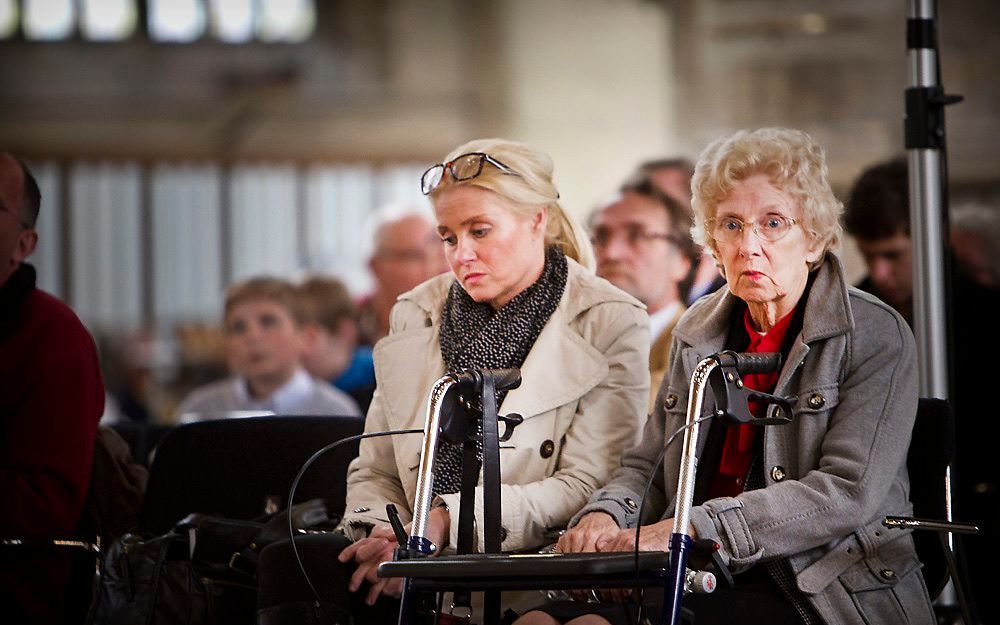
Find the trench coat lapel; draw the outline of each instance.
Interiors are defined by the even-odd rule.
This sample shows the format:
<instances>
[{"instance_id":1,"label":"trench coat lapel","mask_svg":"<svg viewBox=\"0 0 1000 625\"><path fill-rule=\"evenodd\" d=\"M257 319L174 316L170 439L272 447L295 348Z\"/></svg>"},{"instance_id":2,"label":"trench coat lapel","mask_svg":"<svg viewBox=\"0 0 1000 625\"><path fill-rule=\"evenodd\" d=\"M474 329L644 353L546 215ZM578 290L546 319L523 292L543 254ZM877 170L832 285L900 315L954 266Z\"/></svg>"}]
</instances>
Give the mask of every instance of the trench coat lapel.
<instances>
[{"instance_id":1,"label":"trench coat lapel","mask_svg":"<svg viewBox=\"0 0 1000 625\"><path fill-rule=\"evenodd\" d=\"M508 393L500 409L501 414L516 413L528 418L544 413L580 398L607 376L609 366L606 358L574 331L569 329L565 311L558 307L543 328L521 368L522 385Z\"/></svg>"}]
</instances>

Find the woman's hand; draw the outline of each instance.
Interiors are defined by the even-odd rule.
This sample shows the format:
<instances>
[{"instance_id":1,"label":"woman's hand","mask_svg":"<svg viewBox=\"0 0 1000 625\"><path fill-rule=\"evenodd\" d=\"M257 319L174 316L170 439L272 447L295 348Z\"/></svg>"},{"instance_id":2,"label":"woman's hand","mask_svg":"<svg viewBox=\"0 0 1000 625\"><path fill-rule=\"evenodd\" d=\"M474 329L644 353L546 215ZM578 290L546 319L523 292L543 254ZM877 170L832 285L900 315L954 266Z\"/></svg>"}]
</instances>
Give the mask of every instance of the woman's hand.
<instances>
[{"instance_id":1,"label":"woman's hand","mask_svg":"<svg viewBox=\"0 0 1000 625\"><path fill-rule=\"evenodd\" d=\"M437 549L433 555L439 555L443 549L447 547L450 541L450 516L446 507L435 507L429 512L426 532L427 538L436 545ZM407 529L409 532L409 525Z\"/></svg>"},{"instance_id":2,"label":"woman's hand","mask_svg":"<svg viewBox=\"0 0 1000 625\"><path fill-rule=\"evenodd\" d=\"M597 511L589 513L582 517L577 525L565 532L559 539L557 543L558 550L567 553L603 551L600 546L615 537L620 529L612 516L604 512Z\"/></svg>"},{"instance_id":3,"label":"woman's hand","mask_svg":"<svg viewBox=\"0 0 1000 625\"><path fill-rule=\"evenodd\" d=\"M666 551L669 547L670 537L674 530L674 518L669 518L650 525L641 526L639 551ZM619 529L614 536L600 545L598 550L602 552L630 552L635 550L635 528ZM605 601L625 602L632 594L632 588L619 588L600 591L600 595Z\"/></svg>"},{"instance_id":4,"label":"woman's hand","mask_svg":"<svg viewBox=\"0 0 1000 625\"><path fill-rule=\"evenodd\" d=\"M376 573L380 563L393 560L393 552L398 545L395 535L390 525L382 524L374 526L368 537L355 542L343 550L337 558L342 562L347 563L353 559L357 564L357 568L352 575L349 585L350 592L356 592L366 580L371 586L365 603L373 606L380 594L397 598L401 595L403 578L379 578ZM437 554L446 547L449 540L450 516L445 508L433 508L429 514L427 528L427 537L438 546ZM412 524L408 524L405 529L409 532Z\"/></svg>"},{"instance_id":5,"label":"woman's hand","mask_svg":"<svg viewBox=\"0 0 1000 625\"><path fill-rule=\"evenodd\" d=\"M365 602L369 605L374 605L380 594L396 597L400 596L402 591L402 578L378 578L377 573L378 565L382 562L392 560L394 550L398 545L392 529L388 524L381 524L374 527L368 537L355 542L343 550L338 556L339 561L346 563L353 559L357 564L357 568L351 577L348 588L352 592L356 592L366 580L371 586Z\"/></svg>"},{"instance_id":6,"label":"woman's hand","mask_svg":"<svg viewBox=\"0 0 1000 625\"><path fill-rule=\"evenodd\" d=\"M667 551L669 547L670 537L674 531L674 518L669 518L650 525L646 525L641 527L639 551ZM635 551L635 528L619 530L611 540L600 546L598 550L604 552L612 552ZM697 538L697 534L692 526L689 533L693 538Z\"/></svg>"}]
</instances>

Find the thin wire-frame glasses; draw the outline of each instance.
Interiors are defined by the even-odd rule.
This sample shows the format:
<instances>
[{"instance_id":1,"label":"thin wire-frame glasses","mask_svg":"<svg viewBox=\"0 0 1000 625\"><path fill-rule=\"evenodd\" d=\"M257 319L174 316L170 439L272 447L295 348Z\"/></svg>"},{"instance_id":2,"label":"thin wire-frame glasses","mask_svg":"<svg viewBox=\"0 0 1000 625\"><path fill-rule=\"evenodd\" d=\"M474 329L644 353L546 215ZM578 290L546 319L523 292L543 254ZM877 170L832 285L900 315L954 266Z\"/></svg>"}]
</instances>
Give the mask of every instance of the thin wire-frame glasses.
<instances>
[{"instance_id":1,"label":"thin wire-frame glasses","mask_svg":"<svg viewBox=\"0 0 1000 625\"><path fill-rule=\"evenodd\" d=\"M776 242L786 236L793 226L799 223L796 219L776 214L764 215L752 222L745 222L735 217L714 218L706 220L706 224L710 226L710 231L713 238L719 241L733 242L741 238L745 228L749 225L753 233L759 238L768 242Z\"/></svg>"},{"instance_id":2,"label":"thin wire-frame glasses","mask_svg":"<svg viewBox=\"0 0 1000 625\"><path fill-rule=\"evenodd\" d=\"M446 171L450 172L455 181L462 181L472 179L480 175L483 169L484 163L488 163L498 169L505 174L514 175L520 175L505 164L485 153L474 152L461 155L449 162L436 164L427 169L421 177L421 190L424 195L429 194L440 185Z\"/></svg>"}]
</instances>

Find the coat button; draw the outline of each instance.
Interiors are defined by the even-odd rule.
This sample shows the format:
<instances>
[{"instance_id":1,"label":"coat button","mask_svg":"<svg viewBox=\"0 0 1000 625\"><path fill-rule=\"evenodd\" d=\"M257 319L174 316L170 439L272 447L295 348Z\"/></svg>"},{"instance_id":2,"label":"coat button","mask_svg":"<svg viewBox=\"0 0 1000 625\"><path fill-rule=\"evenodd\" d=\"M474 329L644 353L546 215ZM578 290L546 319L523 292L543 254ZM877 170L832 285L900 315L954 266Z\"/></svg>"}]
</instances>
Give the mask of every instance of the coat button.
<instances>
[{"instance_id":1,"label":"coat button","mask_svg":"<svg viewBox=\"0 0 1000 625\"><path fill-rule=\"evenodd\" d=\"M822 395L818 393L814 393L808 398L807 402L809 407L813 409L818 409L822 408L825 404L825 399Z\"/></svg>"},{"instance_id":2,"label":"coat button","mask_svg":"<svg viewBox=\"0 0 1000 625\"><path fill-rule=\"evenodd\" d=\"M631 498L624 498L624 502L626 506L630 511L635 512L638 507L635 501Z\"/></svg>"},{"instance_id":3,"label":"coat button","mask_svg":"<svg viewBox=\"0 0 1000 625\"><path fill-rule=\"evenodd\" d=\"M786 473L784 467L777 465L772 468L770 474L772 478L775 482L783 481L786 477Z\"/></svg>"},{"instance_id":4,"label":"coat button","mask_svg":"<svg viewBox=\"0 0 1000 625\"><path fill-rule=\"evenodd\" d=\"M886 568L879 571L879 575L886 581L893 581L896 577L895 572L891 569Z\"/></svg>"},{"instance_id":5,"label":"coat button","mask_svg":"<svg viewBox=\"0 0 1000 625\"><path fill-rule=\"evenodd\" d=\"M553 440L545 440L540 447L540 454L542 458L548 458L552 456L554 452L555 446Z\"/></svg>"},{"instance_id":6,"label":"coat button","mask_svg":"<svg viewBox=\"0 0 1000 625\"><path fill-rule=\"evenodd\" d=\"M665 399L664 404L665 409L668 410L673 409L676 405L678 398L676 394L668 394Z\"/></svg>"},{"instance_id":7,"label":"coat button","mask_svg":"<svg viewBox=\"0 0 1000 625\"><path fill-rule=\"evenodd\" d=\"M361 514L370 511L370 508L366 507L357 507L359 508L355 508L353 512L356 514Z\"/></svg>"}]
</instances>

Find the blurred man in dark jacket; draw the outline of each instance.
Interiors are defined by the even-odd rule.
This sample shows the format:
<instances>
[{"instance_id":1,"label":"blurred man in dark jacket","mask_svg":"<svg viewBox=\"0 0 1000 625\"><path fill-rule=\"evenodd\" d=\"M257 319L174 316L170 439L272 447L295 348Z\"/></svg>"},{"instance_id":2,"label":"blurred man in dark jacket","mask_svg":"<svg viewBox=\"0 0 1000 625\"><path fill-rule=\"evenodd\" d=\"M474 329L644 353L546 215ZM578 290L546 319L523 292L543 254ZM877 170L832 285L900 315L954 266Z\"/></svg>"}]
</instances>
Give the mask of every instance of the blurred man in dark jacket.
<instances>
[{"instance_id":1,"label":"blurred man in dark jacket","mask_svg":"<svg viewBox=\"0 0 1000 625\"><path fill-rule=\"evenodd\" d=\"M0 490L6 502L0 520L0 536L34 539L72 536L82 515L87 494L97 426L102 413L105 394L94 341L75 314L65 304L35 287L35 269L23 261L34 251L38 238L35 226L41 201L38 186L27 167L9 154L0 154ZM4 621L14 623L63 623L70 619L66 595L71 579L71 563L68 553L6 549L0 557L0 605L4 606Z\"/></svg>"}]
</instances>

